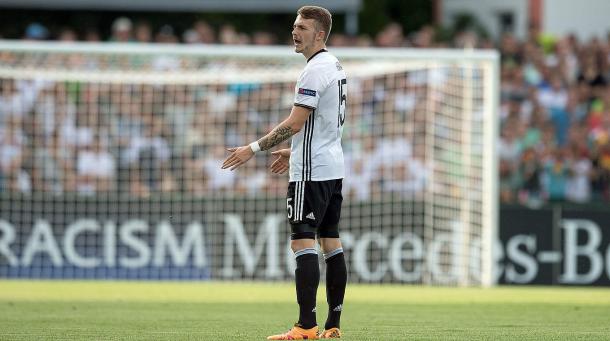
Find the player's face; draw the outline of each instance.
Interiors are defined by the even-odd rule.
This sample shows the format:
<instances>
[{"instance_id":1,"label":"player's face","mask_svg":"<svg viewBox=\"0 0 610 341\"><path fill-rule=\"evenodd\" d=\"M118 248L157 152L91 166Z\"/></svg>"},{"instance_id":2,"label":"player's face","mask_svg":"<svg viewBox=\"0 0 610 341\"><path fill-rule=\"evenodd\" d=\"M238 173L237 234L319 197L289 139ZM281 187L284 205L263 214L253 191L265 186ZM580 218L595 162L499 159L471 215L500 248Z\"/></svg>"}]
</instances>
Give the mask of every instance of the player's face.
<instances>
[{"instance_id":1,"label":"player's face","mask_svg":"<svg viewBox=\"0 0 610 341\"><path fill-rule=\"evenodd\" d=\"M294 23L292 33L293 40L295 47L295 52L299 53L308 54L314 52L315 44L316 33L315 23L314 19L305 19L298 15Z\"/></svg>"}]
</instances>

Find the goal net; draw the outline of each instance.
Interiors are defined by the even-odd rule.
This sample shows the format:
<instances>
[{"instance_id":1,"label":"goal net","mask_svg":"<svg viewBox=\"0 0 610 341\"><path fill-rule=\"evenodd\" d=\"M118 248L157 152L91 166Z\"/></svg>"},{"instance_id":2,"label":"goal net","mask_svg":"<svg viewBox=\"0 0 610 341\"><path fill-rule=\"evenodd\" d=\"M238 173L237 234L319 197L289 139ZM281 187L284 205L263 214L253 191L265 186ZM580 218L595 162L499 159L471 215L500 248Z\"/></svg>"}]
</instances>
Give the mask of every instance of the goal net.
<instances>
[{"instance_id":1,"label":"goal net","mask_svg":"<svg viewBox=\"0 0 610 341\"><path fill-rule=\"evenodd\" d=\"M287 176L272 175L267 168L273 160L270 154L260 154L235 172L220 169L227 147L244 145L262 136L289 114L293 102L295 81L306 60L288 47L259 47L37 43L25 42L0 42L0 277L30 278L229 279L285 280L293 276L295 264L289 245L289 230L286 219ZM494 283L492 247L497 229L497 178L495 148L498 85L497 54L491 51L381 49L332 48L348 75L347 113L343 141L347 172L343 187L344 203L340 229L352 282L389 282L452 285L489 285Z\"/></svg>"}]
</instances>

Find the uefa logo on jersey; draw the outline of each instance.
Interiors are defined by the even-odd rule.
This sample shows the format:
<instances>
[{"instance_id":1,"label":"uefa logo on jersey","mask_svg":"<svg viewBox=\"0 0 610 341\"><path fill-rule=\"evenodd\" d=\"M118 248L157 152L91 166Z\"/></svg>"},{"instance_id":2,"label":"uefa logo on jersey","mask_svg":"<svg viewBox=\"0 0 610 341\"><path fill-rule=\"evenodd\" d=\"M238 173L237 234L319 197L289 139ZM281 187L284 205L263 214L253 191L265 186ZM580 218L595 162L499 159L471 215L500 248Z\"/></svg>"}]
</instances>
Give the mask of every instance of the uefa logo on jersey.
<instances>
[{"instance_id":1,"label":"uefa logo on jersey","mask_svg":"<svg viewBox=\"0 0 610 341\"><path fill-rule=\"evenodd\" d=\"M316 95L316 91L314 90L307 89L303 88L299 88L298 91L299 94L315 97Z\"/></svg>"}]
</instances>

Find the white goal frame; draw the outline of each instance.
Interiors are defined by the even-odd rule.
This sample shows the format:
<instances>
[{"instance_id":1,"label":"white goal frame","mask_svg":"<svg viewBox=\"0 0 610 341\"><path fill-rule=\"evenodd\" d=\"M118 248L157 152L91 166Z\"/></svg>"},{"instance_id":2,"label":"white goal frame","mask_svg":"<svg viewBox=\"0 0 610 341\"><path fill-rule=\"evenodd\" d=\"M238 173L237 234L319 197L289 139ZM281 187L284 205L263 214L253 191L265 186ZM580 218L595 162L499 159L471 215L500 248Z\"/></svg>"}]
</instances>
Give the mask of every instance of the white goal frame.
<instances>
[{"instance_id":1,"label":"white goal frame","mask_svg":"<svg viewBox=\"0 0 610 341\"><path fill-rule=\"evenodd\" d=\"M237 46L215 45L204 46L159 44L81 43L31 42L0 40L0 51L11 51L19 53L30 53L105 54L124 55L135 54L153 56L161 55L190 56L205 58L221 58L225 57L264 60L282 60L294 62L294 67L289 68L281 74L270 76L268 72L247 74L229 71L219 75L191 70L181 71L135 71L127 74L122 71L110 71L103 73L95 71L73 70L61 68L46 71L26 66L0 65L0 78L9 78L22 79L39 78L51 80L98 81L112 82L131 75L139 82L147 83L152 82L171 83L177 80L186 84L229 82L236 79L255 79L261 81L293 81L304 64L302 55L297 54L288 46ZM498 137L499 113L499 53L494 50L418 49L388 48L334 48L329 48L340 60L364 62L374 60L377 66L352 71L359 75L374 74L393 69L403 61L409 61L411 67L425 68L447 63L466 68L475 64L485 71L483 81L484 93L483 110L485 117L483 138L486 151L483 158L482 190L484 194L482 213L482 271L481 286L492 286L496 283L494 249L498 237L498 171L496 141ZM459 279L457 285L468 285L469 279ZM473 113L467 103L464 108L466 116ZM464 199L463 212L468 210L468 201ZM468 239L468 225L463 232ZM463 259L463 265L467 266L469 260ZM468 221L468 217L464 213L464 221ZM430 191L426 195L433 195Z\"/></svg>"}]
</instances>

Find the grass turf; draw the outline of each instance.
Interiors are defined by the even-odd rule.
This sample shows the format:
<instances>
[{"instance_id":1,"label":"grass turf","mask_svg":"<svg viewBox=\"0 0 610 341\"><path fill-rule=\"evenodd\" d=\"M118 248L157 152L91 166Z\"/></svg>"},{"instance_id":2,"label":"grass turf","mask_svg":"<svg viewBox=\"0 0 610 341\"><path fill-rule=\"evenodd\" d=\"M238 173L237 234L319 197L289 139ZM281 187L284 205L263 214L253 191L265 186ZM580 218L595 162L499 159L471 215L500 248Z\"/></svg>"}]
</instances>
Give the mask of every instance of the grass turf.
<instances>
[{"instance_id":1,"label":"grass turf","mask_svg":"<svg viewBox=\"0 0 610 341\"><path fill-rule=\"evenodd\" d=\"M19 281L0 280L0 340L264 340L267 335L285 331L296 321L297 313L293 287L290 283L182 282ZM412 286L349 285L341 327L347 340L610 340L610 288L597 288L502 287L490 289L468 288L443 288ZM327 312L322 283L318 298L318 320L322 325Z\"/></svg>"}]
</instances>

